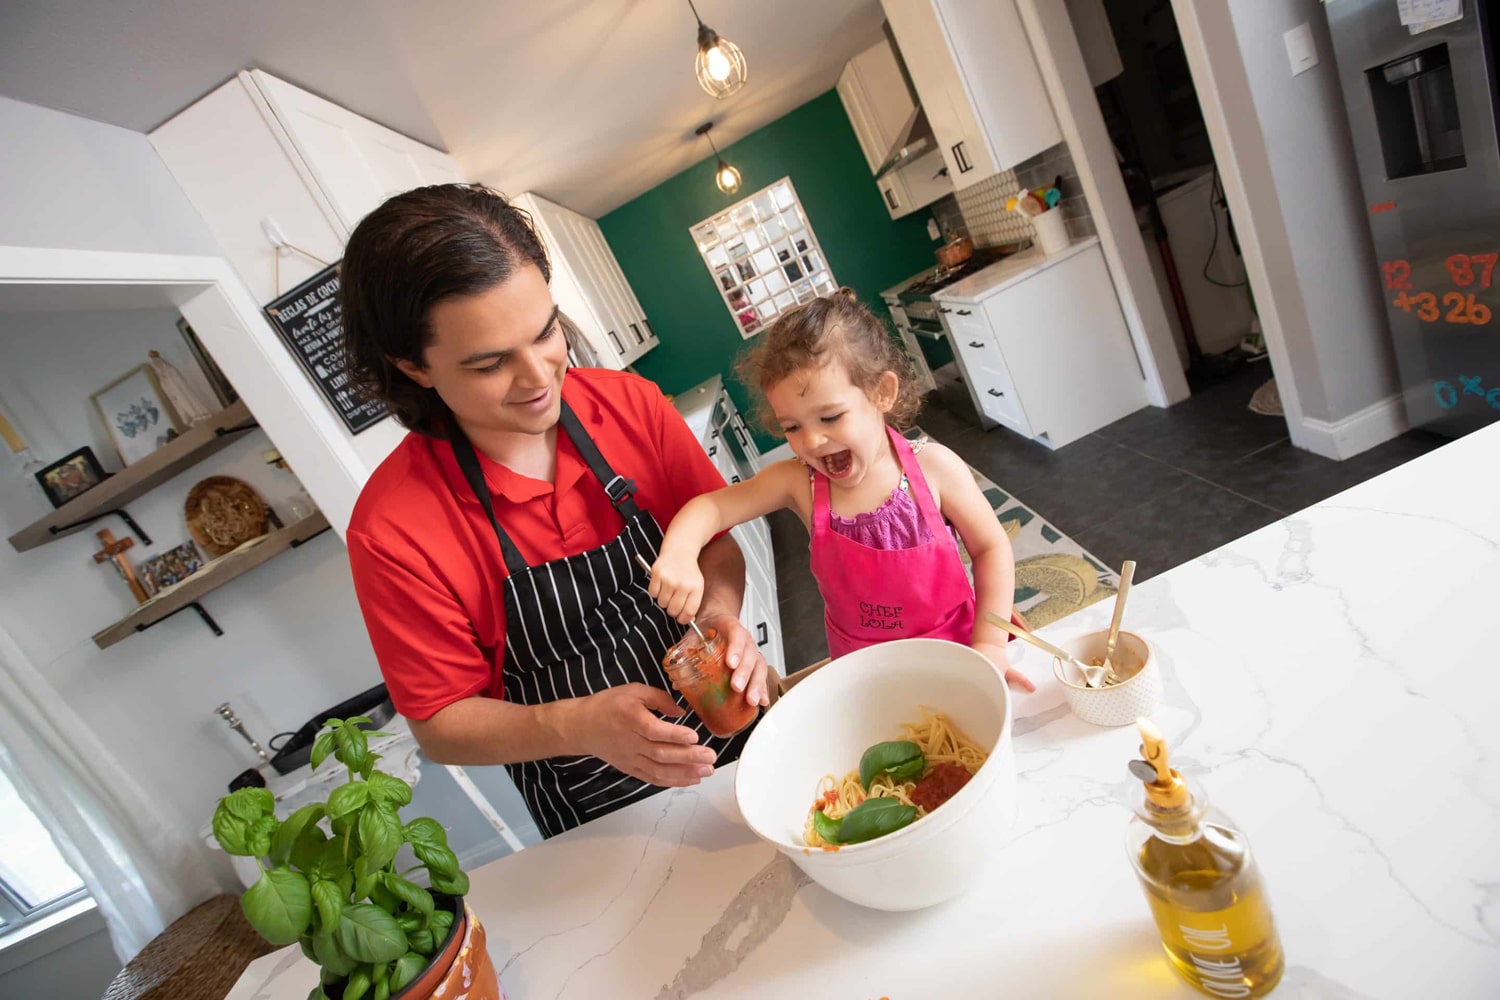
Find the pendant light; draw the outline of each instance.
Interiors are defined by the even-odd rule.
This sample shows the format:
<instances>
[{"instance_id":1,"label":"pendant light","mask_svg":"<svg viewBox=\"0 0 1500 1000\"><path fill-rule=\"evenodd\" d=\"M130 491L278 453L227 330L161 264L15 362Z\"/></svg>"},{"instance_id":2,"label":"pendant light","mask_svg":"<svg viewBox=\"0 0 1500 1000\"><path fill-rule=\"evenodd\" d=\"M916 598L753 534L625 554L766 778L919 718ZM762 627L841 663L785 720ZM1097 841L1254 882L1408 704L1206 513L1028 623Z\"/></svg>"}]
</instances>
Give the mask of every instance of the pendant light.
<instances>
[{"instance_id":1,"label":"pendant light","mask_svg":"<svg viewBox=\"0 0 1500 1000\"><path fill-rule=\"evenodd\" d=\"M744 56L739 47L704 24L692 1L688 0L690 8L698 22L698 50L695 65L697 79L704 90L717 99L727 98L742 89L747 79L747 68Z\"/></svg>"},{"instance_id":2,"label":"pendant light","mask_svg":"<svg viewBox=\"0 0 1500 1000\"><path fill-rule=\"evenodd\" d=\"M713 127L713 122L705 122L695 130L696 134L707 138L717 158L717 164L715 172L715 181L717 186L723 193L731 195L737 192L741 183L741 174L739 170L725 161L719 153L709 133Z\"/></svg>"}]
</instances>

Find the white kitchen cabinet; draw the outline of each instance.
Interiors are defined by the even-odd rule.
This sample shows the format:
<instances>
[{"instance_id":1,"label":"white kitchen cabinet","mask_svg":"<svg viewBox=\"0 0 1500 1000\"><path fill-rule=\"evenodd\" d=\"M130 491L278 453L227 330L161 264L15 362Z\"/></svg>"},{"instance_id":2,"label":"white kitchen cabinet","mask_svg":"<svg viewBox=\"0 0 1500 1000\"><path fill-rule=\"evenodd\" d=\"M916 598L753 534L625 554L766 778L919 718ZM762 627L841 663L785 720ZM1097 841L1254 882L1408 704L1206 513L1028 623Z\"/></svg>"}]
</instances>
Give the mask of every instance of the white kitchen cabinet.
<instances>
[{"instance_id":1,"label":"white kitchen cabinet","mask_svg":"<svg viewBox=\"0 0 1500 1000\"><path fill-rule=\"evenodd\" d=\"M957 363L985 425L999 425L1057 449L1145 406L1145 381L1097 239L1089 239L1051 258L1032 250L995 267L995 280L986 288L983 271L934 296Z\"/></svg>"},{"instance_id":2,"label":"white kitchen cabinet","mask_svg":"<svg viewBox=\"0 0 1500 1000\"><path fill-rule=\"evenodd\" d=\"M838 81L837 90L872 174L881 168L915 109L889 42L883 39L848 63ZM940 151L934 149L899 169L876 180L888 213L898 219L954 191Z\"/></svg>"},{"instance_id":3,"label":"white kitchen cabinet","mask_svg":"<svg viewBox=\"0 0 1500 1000\"><path fill-rule=\"evenodd\" d=\"M660 343L607 243L596 221L532 193L518 195L513 201L530 214L546 246L553 270L552 289L559 307L579 326L597 355L613 368L624 368Z\"/></svg>"},{"instance_id":4,"label":"white kitchen cabinet","mask_svg":"<svg viewBox=\"0 0 1500 1000\"><path fill-rule=\"evenodd\" d=\"M957 189L965 189L1063 141L1014 0L883 0L884 10Z\"/></svg>"},{"instance_id":5,"label":"white kitchen cabinet","mask_svg":"<svg viewBox=\"0 0 1500 1000\"><path fill-rule=\"evenodd\" d=\"M454 158L257 69L239 75L264 99L320 187L332 201L343 225L351 232L360 220L390 196L420 186L463 181L461 173Z\"/></svg>"}]
</instances>

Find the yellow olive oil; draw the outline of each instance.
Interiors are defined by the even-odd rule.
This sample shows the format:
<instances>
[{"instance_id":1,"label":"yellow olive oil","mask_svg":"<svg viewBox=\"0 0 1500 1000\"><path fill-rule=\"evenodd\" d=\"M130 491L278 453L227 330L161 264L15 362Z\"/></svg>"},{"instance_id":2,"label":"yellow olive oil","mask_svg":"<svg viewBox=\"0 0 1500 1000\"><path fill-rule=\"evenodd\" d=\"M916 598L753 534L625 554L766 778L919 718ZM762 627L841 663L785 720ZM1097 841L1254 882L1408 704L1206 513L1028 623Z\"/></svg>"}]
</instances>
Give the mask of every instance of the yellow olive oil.
<instances>
[{"instance_id":1,"label":"yellow olive oil","mask_svg":"<svg viewBox=\"0 0 1500 1000\"><path fill-rule=\"evenodd\" d=\"M1283 953L1265 893L1246 838L1200 794L1191 792L1179 773L1168 766L1164 739L1152 723L1140 719L1143 761L1132 762L1132 773L1143 779L1144 794L1127 831L1127 848L1144 890L1170 963L1186 981L1208 996L1227 998L1261 997L1277 986L1284 969Z\"/></svg>"}]
</instances>

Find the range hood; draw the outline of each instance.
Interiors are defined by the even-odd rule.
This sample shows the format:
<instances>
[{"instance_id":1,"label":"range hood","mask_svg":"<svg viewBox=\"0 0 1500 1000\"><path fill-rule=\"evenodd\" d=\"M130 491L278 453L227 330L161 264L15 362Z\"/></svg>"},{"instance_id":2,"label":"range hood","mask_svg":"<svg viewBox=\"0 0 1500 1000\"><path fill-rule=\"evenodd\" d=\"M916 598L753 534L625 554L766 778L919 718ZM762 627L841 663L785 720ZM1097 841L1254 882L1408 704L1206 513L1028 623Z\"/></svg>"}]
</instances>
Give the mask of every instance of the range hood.
<instances>
[{"instance_id":1,"label":"range hood","mask_svg":"<svg viewBox=\"0 0 1500 1000\"><path fill-rule=\"evenodd\" d=\"M937 148L936 138L923 108L919 104L908 118L892 147L874 176L876 181Z\"/></svg>"},{"instance_id":2,"label":"range hood","mask_svg":"<svg viewBox=\"0 0 1500 1000\"><path fill-rule=\"evenodd\" d=\"M937 148L936 138L929 122L890 24L887 20L881 25L914 108L873 177L877 180Z\"/></svg>"}]
</instances>

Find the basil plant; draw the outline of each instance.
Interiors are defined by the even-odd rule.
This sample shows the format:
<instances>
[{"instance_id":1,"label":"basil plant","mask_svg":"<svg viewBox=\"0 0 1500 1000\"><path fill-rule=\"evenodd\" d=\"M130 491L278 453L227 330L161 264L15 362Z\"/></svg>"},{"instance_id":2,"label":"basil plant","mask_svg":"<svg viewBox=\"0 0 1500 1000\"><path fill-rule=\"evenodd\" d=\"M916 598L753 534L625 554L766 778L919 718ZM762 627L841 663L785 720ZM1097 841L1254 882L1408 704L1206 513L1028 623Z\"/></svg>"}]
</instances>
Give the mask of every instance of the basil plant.
<instances>
[{"instance_id":1,"label":"basil plant","mask_svg":"<svg viewBox=\"0 0 1500 1000\"><path fill-rule=\"evenodd\" d=\"M397 810L412 801L410 785L373 767L380 755L370 752L366 737L388 735L360 729L370 718L329 719L310 753L314 770L331 754L347 771L347 781L333 790L326 802L303 806L283 821L275 818L273 795L265 788L243 787L221 799L212 820L213 836L228 854L255 858L262 875L241 897L243 912L257 931L273 945L300 944L303 953L322 968L322 978L308 1000L328 1000L324 988L343 981L342 1000L386 1000L420 975L445 941L455 914L436 906L432 893L408 878L425 867L431 889L453 896L464 896L470 883L447 844L445 830L432 818L416 818L403 825ZM397 872L394 861L402 844L409 844L419 865Z\"/></svg>"}]
</instances>

